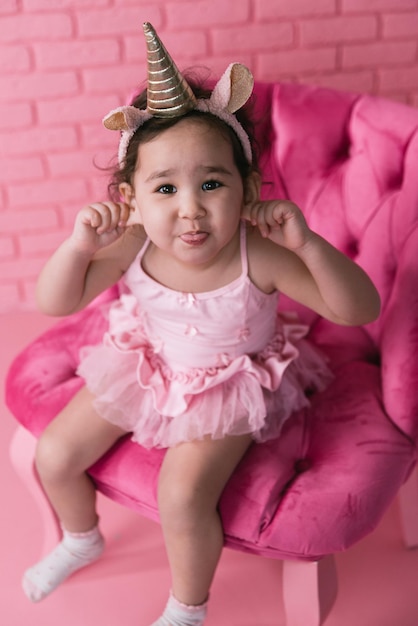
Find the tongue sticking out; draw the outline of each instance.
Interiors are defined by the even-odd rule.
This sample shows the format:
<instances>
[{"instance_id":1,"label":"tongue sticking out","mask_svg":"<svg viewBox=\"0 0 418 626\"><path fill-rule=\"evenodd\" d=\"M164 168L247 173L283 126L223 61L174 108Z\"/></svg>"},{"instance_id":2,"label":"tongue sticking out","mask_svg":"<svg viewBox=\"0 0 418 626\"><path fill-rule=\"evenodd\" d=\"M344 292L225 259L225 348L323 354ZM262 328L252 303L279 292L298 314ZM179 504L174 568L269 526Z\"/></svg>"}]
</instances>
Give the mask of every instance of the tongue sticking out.
<instances>
[{"instance_id":1,"label":"tongue sticking out","mask_svg":"<svg viewBox=\"0 0 418 626\"><path fill-rule=\"evenodd\" d=\"M188 232L190 233L185 233L180 237L183 242L190 245L199 245L203 244L206 240L208 236L208 233L204 232Z\"/></svg>"}]
</instances>

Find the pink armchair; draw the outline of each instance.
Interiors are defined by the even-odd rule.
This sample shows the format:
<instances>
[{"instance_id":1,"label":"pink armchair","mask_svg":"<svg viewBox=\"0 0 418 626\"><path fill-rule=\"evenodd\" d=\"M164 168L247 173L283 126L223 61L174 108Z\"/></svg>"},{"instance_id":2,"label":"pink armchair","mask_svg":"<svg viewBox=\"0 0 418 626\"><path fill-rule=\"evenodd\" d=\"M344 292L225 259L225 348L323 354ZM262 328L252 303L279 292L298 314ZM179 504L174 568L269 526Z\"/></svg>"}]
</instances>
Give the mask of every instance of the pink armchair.
<instances>
[{"instance_id":1,"label":"pink armchair","mask_svg":"<svg viewBox=\"0 0 418 626\"><path fill-rule=\"evenodd\" d=\"M401 488L406 545L418 545L418 486L415 481L416 445L418 437L418 111L390 101L291 84L256 84L265 197L289 197L301 206L311 226L365 268L379 289L383 305L381 318L370 326L357 328L338 327L299 307L299 314L311 327L311 339L327 353L336 378L326 391L312 396L311 408L299 412L287 422L280 439L252 446L227 486L220 503L227 547L284 560L284 595L288 626L320 626L332 606L337 588L333 554L346 549L372 531ZM118 292L115 286L82 312L63 320L27 347L11 365L6 386L8 406L21 424L14 439L12 455L21 472L34 479L33 452L35 438L81 385L75 374L80 346L99 340L105 324L103 312ZM89 470L99 492L157 521L156 482L164 451L146 451L126 437ZM51 541L54 527L48 512L45 516L46 537ZM296 309L293 303L282 300L283 309Z\"/></svg>"}]
</instances>

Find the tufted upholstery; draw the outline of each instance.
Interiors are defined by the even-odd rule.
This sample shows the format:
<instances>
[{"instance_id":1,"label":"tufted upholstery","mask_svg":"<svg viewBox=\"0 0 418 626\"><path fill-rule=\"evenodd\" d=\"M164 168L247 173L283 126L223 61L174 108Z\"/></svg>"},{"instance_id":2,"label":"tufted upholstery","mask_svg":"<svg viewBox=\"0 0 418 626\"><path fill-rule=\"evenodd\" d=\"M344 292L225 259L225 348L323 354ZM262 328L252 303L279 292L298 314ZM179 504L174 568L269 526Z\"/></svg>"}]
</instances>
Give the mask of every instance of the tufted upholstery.
<instances>
[{"instance_id":1,"label":"tufted upholstery","mask_svg":"<svg viewBox=\"0 0 418 626\"><path fill-rule=\"evenodd\" d=\"M257 84L256 113L260 123L259 138L265 182L263 197L289 197L301 206L311 226L364 267L380 290L383 306L380 320L364 328L338 327L283 299L282 307L296 309L311 326L311 339L327 353L336 378L326 391L312 397L312 406L289 419L280 438L251 448L226 487L220 505L228 546L276 558L313 560L345 549L373 530L415 464L418 429L418 245L418 111L399 104L369 97L298 85ZM11 365L6 386L7 404L20 423L37 436L81 384L74 374L80 346L98 341L105 326L103 312L117 292L115 287L82 312L63 320L26 348ZM99 490L115 500L157 521L156 486L163 450L146 451L126 437L90 469Z\"/></svg>"}]
</instances>

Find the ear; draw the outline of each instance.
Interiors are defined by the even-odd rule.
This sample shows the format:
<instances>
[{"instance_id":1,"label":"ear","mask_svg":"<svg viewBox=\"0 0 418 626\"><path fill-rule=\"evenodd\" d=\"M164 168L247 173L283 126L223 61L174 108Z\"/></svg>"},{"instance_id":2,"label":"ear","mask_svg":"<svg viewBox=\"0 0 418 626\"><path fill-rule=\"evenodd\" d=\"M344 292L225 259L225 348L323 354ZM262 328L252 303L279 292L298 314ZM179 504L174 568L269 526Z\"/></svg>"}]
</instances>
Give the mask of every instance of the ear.
<instances>
[{"instance_id":1,"label":"ear","mask_svg":"<svg viewBox=\"0 0 418 626\"><path fill-rule=\"evenodd\" d=\"M253 89L254 81L253 77L249 69L244 65L237 63L231 63L228 67L223 75L216 85L212 93L210 100L217 108L233 113L242 107L247 101L251 95Z\"/></svg>"},{"instance_id":2,"label":"ear","mask_svg":"<svg viewBox=\"0 0 418 626\"><path fill-rule=\"evenodd\" d=\"M125 182L124 182L119 185L118 189L122 199L127 205L132 206L132 201L134 198L134 191L132 187L129 183Z\"/></svg>"},{"instance_id":3,"label":"ear","mask_svg":"<svg viewBox=\"0 0 418 626\"><path fill-rule=\"evenodd\" d=\"M261 182L261 177L259 173L254 170L246 179L244 183L244 206L252 205L253 203L258 202L260 198Z\"/></svg>"},{"instance_id":4,"label":"ear","mask_svg":"<svg viewBox=\"0 0 418 626\"><path fill-rule=\"evenodd\" d=\"M140 210L136 201L133 187L128 183L124 182L119 185L119 191L121 198L130 208L130 214L128 222L128 225L138 224L142 224L142 218Z\"/></svg>"}]
</instances>

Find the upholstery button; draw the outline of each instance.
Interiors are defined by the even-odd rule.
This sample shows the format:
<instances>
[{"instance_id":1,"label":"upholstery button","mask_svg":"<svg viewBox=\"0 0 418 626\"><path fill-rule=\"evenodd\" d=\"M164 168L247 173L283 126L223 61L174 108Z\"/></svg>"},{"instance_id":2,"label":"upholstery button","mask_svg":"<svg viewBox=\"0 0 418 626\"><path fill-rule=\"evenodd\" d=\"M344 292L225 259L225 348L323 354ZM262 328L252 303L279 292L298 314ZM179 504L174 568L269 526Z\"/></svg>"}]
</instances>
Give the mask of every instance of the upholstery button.
<instances>
[{"instance_id":1,"label":"upholstery button","mask_svg":"<svg viewBox=\"0 0 418 626\"><path fill-rule=\"evenodd\" d=\"M311 465L311 463L308 459L304 458L296 460L296 461L294 465L295 472L299 474L304 472L310 469Z\"/></svg>"}]
</instances>

